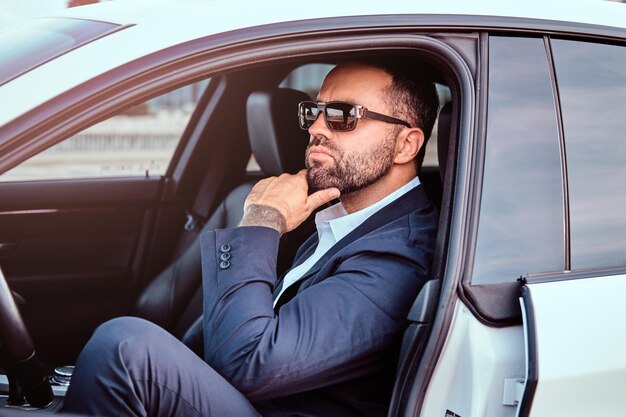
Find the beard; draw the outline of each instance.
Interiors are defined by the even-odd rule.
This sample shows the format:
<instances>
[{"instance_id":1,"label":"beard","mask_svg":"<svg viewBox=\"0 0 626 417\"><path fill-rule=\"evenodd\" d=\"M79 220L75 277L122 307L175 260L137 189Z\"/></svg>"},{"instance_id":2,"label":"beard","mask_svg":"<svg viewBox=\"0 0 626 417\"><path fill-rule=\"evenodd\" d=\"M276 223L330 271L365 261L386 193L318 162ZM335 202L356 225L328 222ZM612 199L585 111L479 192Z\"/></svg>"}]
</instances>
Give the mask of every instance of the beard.
<instances>
[{"instance_id":1,"label":"beard","mask_svg":"<svg viewBox=\"0 0 626 417\"><path fill-rule=\"evenodd\" d=\"M323 189L334 187L338 188L343 195L358 191L374 183L387 174L393 165L394 156L395 132L391 132L386 139L373 148L349 153L344 152L329 141L324 142L323 138L314 138L307 147L305 160L307 171L307 180L310 193ZM312 146L322 146L330 151L334 162L333 166L325 166L322 162L309 160L309 151Z\"/></svg>"}]
</instances>

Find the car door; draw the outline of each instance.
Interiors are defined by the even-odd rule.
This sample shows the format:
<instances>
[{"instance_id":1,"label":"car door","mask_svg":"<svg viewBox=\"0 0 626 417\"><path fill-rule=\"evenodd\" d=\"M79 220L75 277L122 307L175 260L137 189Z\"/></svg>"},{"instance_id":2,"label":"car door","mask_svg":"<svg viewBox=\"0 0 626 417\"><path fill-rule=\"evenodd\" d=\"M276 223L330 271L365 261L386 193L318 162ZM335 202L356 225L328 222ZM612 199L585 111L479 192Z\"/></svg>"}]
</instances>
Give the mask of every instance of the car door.
<instances>
[{"instance_id":1,"label":"car door","mask_svg":"<svg viewBox=\"0 0 626 417\"><path fill-rule=\"evenodd\" d=\"M531 275L527 277L522 299L527 347L528 375L520 416L565 415L569 416L622 415L626 407L626 398L623 392L626 376L626 333L624 327L626 308L623 298L626 288L626 218L624 214L626 190L626 119L624 115L626 108L626 47L624 42L601 43L592 41L554 38L550 40L554 69L558 83L564 148L566 152L567 192L569 198L566 249L568 256L564 270L551 274Z\"/></svg>"},{"instance_id":2,"label":"car door","mask_svg":"<svg viewBox=\"0 0 626 417\"><path fill-rule=\"evenodd\" d=\"M95 124L23 162L0 176L0 261L10 286L18 295L21 310L42 356L53 363L72 363L78 351L95 326L112 317L128 314L139 289L160 270L171 256L185 221L184 208L190 205L188 199L166 194L165 185L171 180L174 169L183 170L188 161L180 160L179 155L193 129L189 122L210 81L203 80L174 90L120 111L114 116Z\"/></svg>"}]
</instances>

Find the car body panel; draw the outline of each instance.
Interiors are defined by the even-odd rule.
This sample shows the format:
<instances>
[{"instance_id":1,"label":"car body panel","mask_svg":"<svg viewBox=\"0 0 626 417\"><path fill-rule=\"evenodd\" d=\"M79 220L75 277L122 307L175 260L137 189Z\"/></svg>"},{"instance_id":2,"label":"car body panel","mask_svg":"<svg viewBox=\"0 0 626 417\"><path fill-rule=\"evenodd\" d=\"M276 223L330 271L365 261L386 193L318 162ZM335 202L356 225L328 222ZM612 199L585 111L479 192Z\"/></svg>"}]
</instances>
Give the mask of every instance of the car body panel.
<instances>
[{"instance_id":1,"label":"car body panel","mask_svg":"<svg viewBox=\"0 0 626 417\"><path fill-rule=\"evenodd\" d=\"M534 396L525 400L524 408L534 417L561 415L565 416L622 415L626 407L626 397L623 390L626 373L626 334L623 330L626 311L623 295L626 291L626 275L616 275L583 279L556 280L551 282L530 278L524 297L527 337L529 341L529 372L528 379L532 384L529 389L534 389Z\"/></svg>"},{"instance_id":2,"label":"car body panel","mask_svg":"<svg viewBox=\"0 0 626 417\"><path fill-rule=\"evenodd\" d=\"M452 326L428 388L421 413L422 416L446 416L448 411L464 417L515 417L517 410L516 404L504 404L503 395L505 380L517 378L524 379L525 375L524 358L524 338L522 326L516 326L499 329L485 325L478 320L460 300L454 308L454 317Z\"/></svg>"},{"instance_id":3,"label":"car body panel","mask_svg":"<svg viewBox=\"0 0 626 417\"><path fill-rule=\"evenodd\" d=\"M623 12L623 7L609 2L599 2L592 0L556 1L544 2L537 0L530 1L523 4L512 3L508 4L493 0L480 0L469 3L461 0L407 2L400 0L395 0L358 6L351 2L338 3L325 0L318 2L315 7L305 7L297 3L289 3L278 0L271 0L261 3L251 0L239 1L237 9L233 9L231 3L226 0L135 0L112 4L106 4L65 11L62 15L99 20L104 20L121 24L141 23L156 18L173 19L172 13L197 14L202 20L211 15L217 17L210 29L215 33L238 28L300 20L344 16L434 14L452 15L503 16L596 24L620 27L625 27L624 21L619 19L619 14Z\"/></svg>"},{"instance_id":4,"label":"car body panel","mask_svg":"<svg viewBox=\"0 0 626 417\"><path fill-rule=\"evenodd\" d=\"M55 363L71 363L95 327L104 321L128 313L138 288L146 252L150 247L163 182L161 178L118 178L86 180L0 183L0 263L10 286L23 301L21 312L41 353Z\"/></svg>"}]
</instances>

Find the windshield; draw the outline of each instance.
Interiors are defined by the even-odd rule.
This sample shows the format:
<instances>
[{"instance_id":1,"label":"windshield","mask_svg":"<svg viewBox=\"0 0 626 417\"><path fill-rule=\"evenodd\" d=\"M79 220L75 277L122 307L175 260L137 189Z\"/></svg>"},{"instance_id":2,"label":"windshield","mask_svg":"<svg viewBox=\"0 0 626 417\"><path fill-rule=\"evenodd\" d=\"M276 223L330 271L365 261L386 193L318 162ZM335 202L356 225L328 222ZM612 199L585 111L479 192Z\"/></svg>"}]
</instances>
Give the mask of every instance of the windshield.
<instances>
[{"instance_id":1,"label":"windshield","mask_svg":"<svg viewBox=\"0 0 626 417\"><path fill-rule=\"evenodd\" d=\"M86 43L119 29L121 25L97 21L61 18L44 18L30 21L10 27L0 32L0 86L22 74L44 63Z\"/></svg>"}]
</instances>

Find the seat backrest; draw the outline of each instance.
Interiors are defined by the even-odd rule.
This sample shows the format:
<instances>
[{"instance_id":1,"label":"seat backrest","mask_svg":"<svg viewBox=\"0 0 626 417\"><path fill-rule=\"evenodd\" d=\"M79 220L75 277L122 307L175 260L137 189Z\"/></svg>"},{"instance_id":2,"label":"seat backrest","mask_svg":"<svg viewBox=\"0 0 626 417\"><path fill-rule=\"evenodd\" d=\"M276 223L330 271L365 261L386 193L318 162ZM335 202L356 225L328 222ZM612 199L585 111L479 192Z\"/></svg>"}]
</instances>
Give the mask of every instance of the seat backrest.
<instances>
[{"instance_id":1,"label":"seat backrest","mask_svg":"<svg viewBox=\"0 0 626 417\"><path fill-rule=\"evenodd\" d=\"M139 296L132 313L158 324L180 339L202 313L200 234L204 231L237 226L242 218L244 201L255 183L251 181L242 184L232 190L218 206L191 244L158 275L150 283ZM305 93L291 89L277 88L252 93L247 100L247 118L251 149L263 173L268 176L278 175L283 172L297 172L304 167L304 153L308 140L308 133L299 128L296 117L297 103L310 99Z\"/></svg>"}]
</instances>

